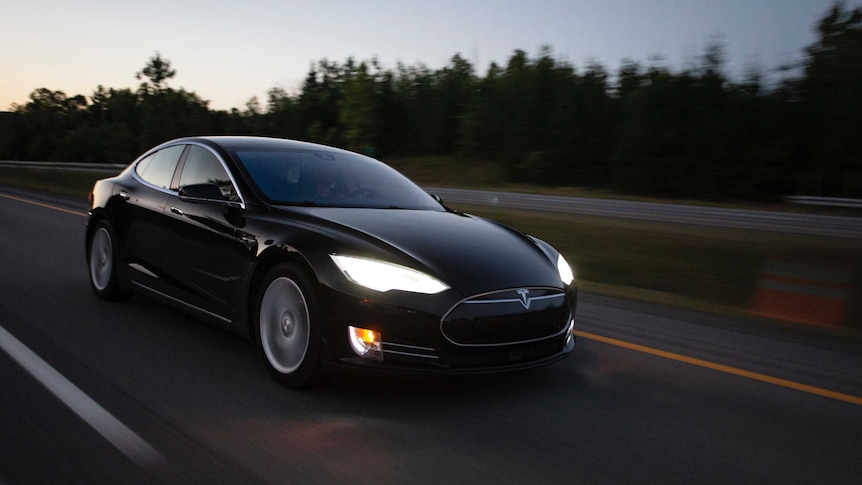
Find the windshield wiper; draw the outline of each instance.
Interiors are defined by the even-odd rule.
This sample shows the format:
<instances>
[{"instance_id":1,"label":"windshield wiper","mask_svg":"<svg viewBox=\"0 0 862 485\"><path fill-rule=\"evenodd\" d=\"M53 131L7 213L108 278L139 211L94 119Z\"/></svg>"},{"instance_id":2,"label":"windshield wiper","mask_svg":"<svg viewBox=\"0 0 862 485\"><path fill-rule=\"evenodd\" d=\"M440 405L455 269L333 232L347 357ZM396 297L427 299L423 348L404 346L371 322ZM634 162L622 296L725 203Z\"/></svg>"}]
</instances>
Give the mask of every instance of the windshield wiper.
<instances>
[{"instance_id":1,"label":"windshield wiper","mask_svg":"<svg viewBox=\"0 0 862 485\"><path fill-rule=\"evenodd\" d=\"M297 201L273 201L271 204L281 206L304 207L316 207L321 205L313 201L307 200L301 202Z\"/></svg>"}]
</instances>

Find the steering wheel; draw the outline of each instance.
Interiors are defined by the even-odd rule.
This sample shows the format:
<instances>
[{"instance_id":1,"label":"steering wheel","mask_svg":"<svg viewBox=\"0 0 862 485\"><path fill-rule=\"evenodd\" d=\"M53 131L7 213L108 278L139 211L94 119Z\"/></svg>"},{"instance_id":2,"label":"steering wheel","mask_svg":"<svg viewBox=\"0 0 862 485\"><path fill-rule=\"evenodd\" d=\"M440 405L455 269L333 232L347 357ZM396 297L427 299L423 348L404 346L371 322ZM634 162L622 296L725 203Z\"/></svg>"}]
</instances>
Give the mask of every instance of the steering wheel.
<instances>
[{"instance_id":1,"label":"steering wheel","mask_svg":"<svg viewBox=\"0 0 862 485\"><path fill-rule=\"evenodd\" d=\"M377 193L375 190L367 187L362 187L348 194L348 197L368 197Z\"/></svg>"}]
</instances>

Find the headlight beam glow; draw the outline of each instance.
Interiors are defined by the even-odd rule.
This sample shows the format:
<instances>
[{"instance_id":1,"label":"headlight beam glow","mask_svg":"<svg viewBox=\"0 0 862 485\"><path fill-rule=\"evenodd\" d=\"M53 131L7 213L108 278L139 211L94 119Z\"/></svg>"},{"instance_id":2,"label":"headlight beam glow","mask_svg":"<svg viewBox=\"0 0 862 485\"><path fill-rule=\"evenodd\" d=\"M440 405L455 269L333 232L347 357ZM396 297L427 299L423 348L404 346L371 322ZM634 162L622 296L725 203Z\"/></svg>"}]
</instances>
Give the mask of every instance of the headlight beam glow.
<instances>
[{"instance_id":1,"label":"headlight beam glow","mask_svg":"<svg viewBox=\"0 0 862 485\"><path fill-rule=\"evenodd\" d=\"M392 263L372 259L340 255L331 255L332 259L348 280L359 285L381 292L393 290L398 290L426 294L434 294L439 293L449 288L448 286L436 279L426 274L410 268Z\"/></svg>"}]
</instances>

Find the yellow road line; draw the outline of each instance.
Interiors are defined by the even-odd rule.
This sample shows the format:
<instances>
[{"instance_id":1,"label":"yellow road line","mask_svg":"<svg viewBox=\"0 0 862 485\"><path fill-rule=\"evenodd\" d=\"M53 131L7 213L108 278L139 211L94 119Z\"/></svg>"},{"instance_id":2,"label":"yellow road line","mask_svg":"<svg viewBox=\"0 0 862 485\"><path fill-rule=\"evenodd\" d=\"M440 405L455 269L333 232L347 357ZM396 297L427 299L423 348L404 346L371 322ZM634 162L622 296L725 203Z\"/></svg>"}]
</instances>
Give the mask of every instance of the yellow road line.
<instances>
[{"instance_id":1,"label":"yellow road line","mask_svg":"<svg viewBox=\"0 0 862 485\"><path fill-rule=\"evenodd\" d=\"M89 214L60 207L31 200L10 195L0 193L0 197L2 197L38 206L47 208L71 214L79 216L87 217Z\"/></svg>"},{"instance_id":2,"label":"yellow road line","mask_svg":"<svg viewBox=\"0 0 862 485\"><path fill-rule=\"evenodd\" d=\"M652 348L620 340L576 330L573 332L576 336L636 351L698 366L747 378L780 386L858 405L862 405L862 397L859 397L795 382L712 362Z\"/></svg>"}]
</instances>

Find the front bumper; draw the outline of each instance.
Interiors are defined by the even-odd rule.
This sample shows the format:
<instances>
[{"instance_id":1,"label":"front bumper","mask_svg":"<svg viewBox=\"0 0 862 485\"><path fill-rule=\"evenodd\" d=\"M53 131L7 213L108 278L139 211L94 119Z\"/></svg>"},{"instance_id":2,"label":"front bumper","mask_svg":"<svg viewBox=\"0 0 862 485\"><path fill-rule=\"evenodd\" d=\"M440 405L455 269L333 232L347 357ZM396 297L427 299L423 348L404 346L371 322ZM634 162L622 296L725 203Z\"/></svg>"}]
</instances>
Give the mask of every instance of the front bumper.
<instances>
[{"instance_id":1,"label":"front bumper","mask_svg":"<svg viewBox=\"0 0 862 485\"><path fill-rule=\"evenodd\" d=\"M530 308L525 305L463 305L476 300L472 298L460 300L439 312L422 312L412 308L341 295L328 316L323 359L323 371L350 371L455 375L506 372L547 365L567 357L573 350L575 343L573 332L577 290L572 287L560 293L559 303L554 303L555 299L546 299ZM371 360L358 356L347 343L347 326L371 329L381 334L383 360ZM471 318L456 309L470 306ZM483 302L496 298L485 294L476 298ZM515 332L517 320L523 322L523 331ZM541 320L554 320L549 323Z\"/></svg>"},{"instance_id":2,"label":"front bumper","mask_svg":"<svg viewBox=\"0 0 862 485\"><path fill-rule=\"evenodd\" d=\"M519 351L494 352L472 355L466 359L472 364L481 363L477 366L448 366L441 363L410 363L391 360L385 360L381 362L370 361L359 357L348 357L333 361L324 361L322 365L325 373L336 372L340 374L348 374L353 373L390 375L394 374L439 375L463 375L488 374L519 371L547 365L557 362L569 356L574 348L576 338L573 334L570 340L563 348L543 357L534 358L537 354L533 352L522 353L518 356Z\"/></svg>"}]
</instances>

